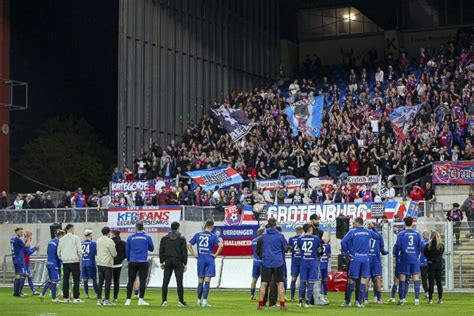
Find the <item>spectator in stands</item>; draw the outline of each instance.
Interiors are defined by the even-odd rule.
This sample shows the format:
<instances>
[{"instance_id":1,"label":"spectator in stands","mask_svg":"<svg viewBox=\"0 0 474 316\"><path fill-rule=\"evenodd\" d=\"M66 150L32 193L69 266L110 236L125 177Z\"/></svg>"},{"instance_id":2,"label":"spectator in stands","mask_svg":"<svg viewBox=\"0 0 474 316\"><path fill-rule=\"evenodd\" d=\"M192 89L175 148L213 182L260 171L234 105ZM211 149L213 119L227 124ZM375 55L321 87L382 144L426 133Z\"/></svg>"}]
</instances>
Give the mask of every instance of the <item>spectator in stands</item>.
<instances>
[{"instance_id":1,"label":"spectator in stands","mask_svg":"<svg viewBox=\"0 0 474 316\"><path fill-rule=\"evenodd\" d=\"M298 83L298 80L295 79L291 85L289 87L290 95L295 96L296 96L299 91L300 93L300 87Z\"/></svg>"},{"instance_id":2,"label":"spectator in stands","mask_svg":"<svg viewBox=\"0 0 474 316\"><path fill-rule=\"evenodd\" d=\"M396 192L392 181L388 181L388 185L386 195L385 201L394 201L395 195L396 197Z\"/></svg>"},{"instance_id":3,"label":"spectator in stands","mask_svg":"<svg viewBox=\"0 0 474 316\"><path fill-rule=\"evenodd\" d=\"M462 210L460 209L460 205L457 203L453 203L453 205L452 209L448 212L446 216L447 220L453 222L453 232L456 238L456 245L460 245L460 236L461 224L464 218Z\"/></svg>"},{"instance_id":4,"label":"spectator in stands","mask_svg":"<svg viewBox=\"0 0 474 316\"><path fill-rule=\"evenodd\" d=\"M134 205L137 207L141 207L145 205L145 196L144 198L142 190L138 189L135 193L134 200Z\"/></svg>"},{"instance_id":5,"label":"spectator in stands","mask_svg":"<svg viewBox=\"0 0 474 316\"><path fill-rule=\"evenodd\" d=\"M126 181L133 181L135 179L134 174L129 168L125 168L124 171L124 176Z\"/></svg>"},{"instance_id":6,"label":"spectator in stands","mask_svg":"<svg viewBox=\"0 0 474 316\"><path fill-rule=\"evenodd\" d=\"M125 176L123 172L119 171L119 168L117 167L115 167L113 172L111 176L111 181L116 182L125 180Z\"/></svg>"},{"instance_id":7,"label":"spectator in stands","mask_svg":"<svg viewBox=\"0 0 474 316\"><path fill-rule=\"evenodd\" d=\"M43 208L48 209L52 209L56 208L52 200L52 198L50 194L47 194L45 199L41 202L43 202Z\"/></svg>"},{"instance_id":8,"label":"spectator in stands","mask_svg":"<svg viewBox=\"0 0 474 316\"><path fill-rule=\"evenodd\" d=\"M468 223L470 230L469 236L472 240L474 237L474 193L471 192L469 196L463 203L461 209L466 215L468 222Z\"/></svg>"},{"instance_id":9,"label":"spectator in stands","mask_svg":"<svg viewBox=\"0 0 474 316\"><path fill-rule=\"evenodd\" d=\"M72 206L72 200L71 193L70 191L66 191L66 192L62 199L61 206L59 207L64 208L71 208Z\"/></svg>"},{"instance_id":10,"label":"spectator in stands","mask_svg":"<svg viewBox=\"0 0 474 316\"><path fill-rule=\"evenodd\" d=\"M355 73L354 69L352 69L350 70L349 79L349 86L348 86L350 93L354 93L357 89L357 77Z\"/></svg>"},{"instance_id":11,"label":"spectator in stands","mask_svg":"<svg viewBox=\"0 0 474 316\"><path fill-rule=\"evenodd\" d=\"M290 200L291 198L291 203L294 204L303 204L303 199L304 195L301 193L301 189L298 187L296 188L295 188L293 193L289 195Z\"/></svg>"},{"instance_id":12,"label":"spectator in stands","mask_svg":"<svg viewBox=\"0 0 474 316\"><path fill-rule=\"evenodd\" d=\"M377 71L375 73L375 82L378 83L383 83L384 81L384 71L380 68L382 67L377 67Z\"/></svg>"},{"instance_id":13,"label":"spectator in stands","mask_svg":"<svg viewBox=\"0 0 474 316\"><path fill-rule=\"evenodd\" d=\"M431 203L436 201L436 198L435 191L432 187L432 186L431 182L428 182L424 185L426 186L425 189L424 200Z\"/></svg>"},{"instance_id":14,"label":"spectator in stands","mask_svg":"<svg viewBox=\"0 0 474 316\"><path fill-rule=\"evenodd\" d=\"M422 201L424 198L425 194L425 190L417 184L415 184L409 194L410 199L413 201Z\"/></svg>"},{"instance_id":15,"label":"spectator in stands","mask_svg":"<svg viewBox=\"0 0 474 316\"><path fill-rule=\"evenodd\" d=\"M72 206L75 208L83 208L87 207L87 201L86 196L87 195L83 194L83 191L81 187L79 187L74 195L72 199Z\"/></svg>"}]
</instances>

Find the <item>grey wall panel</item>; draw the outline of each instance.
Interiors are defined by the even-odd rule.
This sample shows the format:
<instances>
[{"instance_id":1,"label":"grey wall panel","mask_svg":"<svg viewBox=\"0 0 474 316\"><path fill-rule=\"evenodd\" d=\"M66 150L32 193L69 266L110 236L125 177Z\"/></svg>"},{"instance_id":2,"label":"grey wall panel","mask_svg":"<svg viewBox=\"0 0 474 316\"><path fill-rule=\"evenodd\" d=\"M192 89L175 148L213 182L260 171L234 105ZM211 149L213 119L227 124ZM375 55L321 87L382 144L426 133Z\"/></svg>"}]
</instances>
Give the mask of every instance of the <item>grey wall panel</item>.
<instances>
[{"instance_id":1,"label":"grey wall panel","mask_svg":"<svg viewBox=\"0 0 474 316\"><path fill-rule=\"evenodd\" d=\"M241 0L237 1L207 0L120 0L119 35L118 159L120 166L132 166L133 158L144 151L148 152L151 142L156 141L165 146L172 138L178 138L185 130L189 120L198 121L214 102L221 103L224 97L234 90L247 90L271 83L278 79L279 69L279 20L280 16L279 1L269 0Z\"/></svg>"}]
</instances>

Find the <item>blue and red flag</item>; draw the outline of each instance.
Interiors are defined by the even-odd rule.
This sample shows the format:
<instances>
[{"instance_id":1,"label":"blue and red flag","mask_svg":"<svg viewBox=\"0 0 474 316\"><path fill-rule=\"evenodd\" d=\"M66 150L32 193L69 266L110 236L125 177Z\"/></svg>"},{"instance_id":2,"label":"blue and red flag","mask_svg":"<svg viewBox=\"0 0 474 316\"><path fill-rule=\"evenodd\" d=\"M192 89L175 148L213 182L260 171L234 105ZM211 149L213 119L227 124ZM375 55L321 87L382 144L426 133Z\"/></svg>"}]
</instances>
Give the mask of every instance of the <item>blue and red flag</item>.
<instances>
[{"instance_id":1,"label":"blue and red flag","mask_svg":"<svg viewBox=\"0 0 474 316\"><path fill-rule=\"evenodd\" d=\"M218 186L219 188L228 187L235 184L241 184L243 181L243 179L238 172L234 169L225 165L218 167L202 170L187 172L188 175L200 186L205 190L211 190Z\"/></svg>"},{"instance_id":2,"label":"blue and red flag","mask_svg":"<svg viewBox=\"0 0 474 316\"><path fill-rule=\"evenodd\" d=\"M414 106L403 106L396 108L389 118L393 129L395 133L395 136L398 143L404 140L412 123L413 123L416 116L421 106L422 105L416 105Z\"/></svg>"}]
</instances>

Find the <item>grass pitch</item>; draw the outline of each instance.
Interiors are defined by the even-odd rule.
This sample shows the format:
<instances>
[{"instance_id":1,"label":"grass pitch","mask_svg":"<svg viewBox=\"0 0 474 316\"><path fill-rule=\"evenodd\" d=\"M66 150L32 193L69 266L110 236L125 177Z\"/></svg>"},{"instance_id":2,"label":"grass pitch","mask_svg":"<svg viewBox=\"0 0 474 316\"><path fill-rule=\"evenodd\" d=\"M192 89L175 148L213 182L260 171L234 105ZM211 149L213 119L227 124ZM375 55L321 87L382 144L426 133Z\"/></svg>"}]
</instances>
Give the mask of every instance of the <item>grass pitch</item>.
<instances>
[{"instance_id":1,"label":"grass pitch","mask_svg":"<svg viewBox=\"0 0 474 316\"><path fill-rule=\"evenodd\" d=\"M84 304L51 303L51 299L48 295L44 302L40 302L39 298L29 295L23 298L13 297L11 289L3 288L0 291L0 315L40 315L45 316L74 315L103 316L112 315L116 316L129 315L177 315L181 316L194 315L223 315L260 315L264 314L281 315L312 315L316 314L325 315L376 315L380 316L393 315L403 316L410 315L436 316L443 315L474 315L474 293L446 293L444 297L444 305L435 304L429 306L423 298L419 306L414 305L413 293L409 293L408 302L405 306L398 306L393 304L377 305L372 303L363 308L352 307L348 308L339 307L343 300L343 293L329 293L328 298L331 302L329 306L321 307L301 308L294 302L287 302L288 311L282 312L277 308L267 308L263 311L256 311L257 303L250 301L249 291L210 290L209 303L213 307L203 308L196 306L196 291L186 291L185 298L190 307L177 307L177 298L175 289L170 289L167 307L161 307L161 291L156 289L148 289L144 298L152 306L137 306L138 300L132 299L132 306L123 306L124 301L125 289L120 290L118 306L96 306L96 299L86 299ZM383 293L383 300L389 299L389 293Z\"/></svg>"}]
</instances>

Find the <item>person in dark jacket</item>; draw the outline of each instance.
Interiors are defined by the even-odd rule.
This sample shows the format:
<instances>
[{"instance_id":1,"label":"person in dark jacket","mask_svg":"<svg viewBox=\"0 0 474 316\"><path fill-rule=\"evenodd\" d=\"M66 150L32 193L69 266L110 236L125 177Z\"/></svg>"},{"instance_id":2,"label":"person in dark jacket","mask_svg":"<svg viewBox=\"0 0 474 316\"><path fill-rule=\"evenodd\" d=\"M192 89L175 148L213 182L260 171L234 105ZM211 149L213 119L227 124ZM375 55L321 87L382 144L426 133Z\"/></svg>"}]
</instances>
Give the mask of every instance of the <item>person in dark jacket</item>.
<instances>
[{"instance_id":1,"label":"person in dark jacket","mask_svg":"<svg viewBox=\"0 0 474 316\"><path fill-rule=\"evenodd\" d=\"M453 232L456 238L456 245L460 245L460 236L461 226L463 218L463 213L458 203L453 203L453 207L447 214L447 220L453 222Z\"/></svg>"},{"instance_id":2,"label":"person in dark jacket","mask_svg":"<svg viewBox=\"0 0 474 316\"><path fill-rule=\"evenodd\" d=\"M183 274L186 270L188 256L187 243L185 238L181 236L179 229L180 225L178 221L171 224L171 232L162 238L160 242L159 255L161 267L164 271L164 275L162 289L162 306L166 306L167 302L168 286L173 272L173 270L176 278L178 297L179 299L178 306L187 306L184 300L183 279Z\"/></svg>"},{"instance_id":3,"label":"person in dark jacket","mask_svg":"<svg viewBox=\"0 0 474 316\"><path fill-rule=\"evenodd\" d=\"M114 258L113 268L113 272L114 292L113 296L115 304L117 302L120 285L120 276L123 262L126 257L126 244L120 237L120 231L116 230L112 230L112 240L114 241L116 250L118 255Z\"/></svg>"},{"instance_id":4,"label":"person in dark jacket","mask_svg":"<svg viewBox=\"0 0 474 316\"><path fill-rule=\"evenodd\" d=\"M429 289L429 304L432 304L432 299L434 291L434 286L436 281L438 293L438 304L442 304L443 287L442 283L443 269L443 263L444 245L441 238L440 234L436 231L432 231L430 238L430 242L425 246L424 250L424 254L428 261L428 267Z\"/></svg>"}]
</instances>

